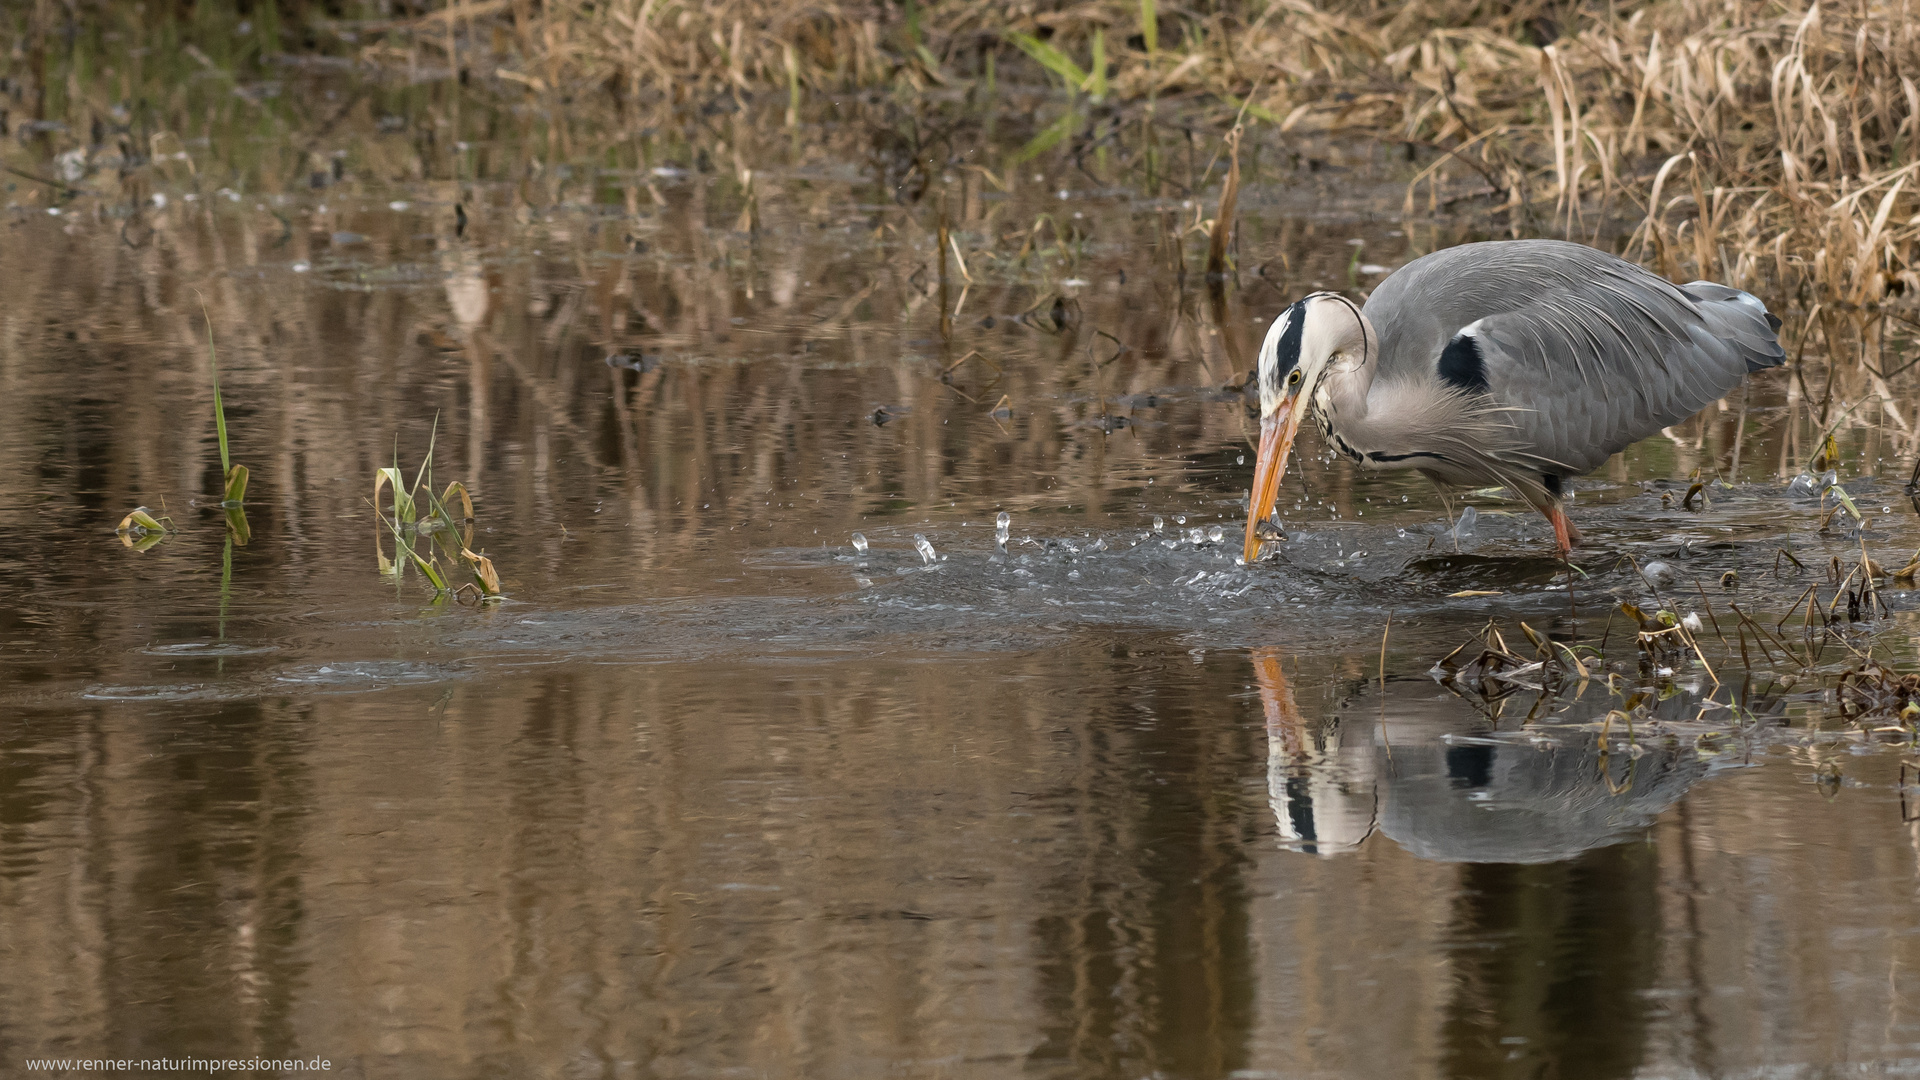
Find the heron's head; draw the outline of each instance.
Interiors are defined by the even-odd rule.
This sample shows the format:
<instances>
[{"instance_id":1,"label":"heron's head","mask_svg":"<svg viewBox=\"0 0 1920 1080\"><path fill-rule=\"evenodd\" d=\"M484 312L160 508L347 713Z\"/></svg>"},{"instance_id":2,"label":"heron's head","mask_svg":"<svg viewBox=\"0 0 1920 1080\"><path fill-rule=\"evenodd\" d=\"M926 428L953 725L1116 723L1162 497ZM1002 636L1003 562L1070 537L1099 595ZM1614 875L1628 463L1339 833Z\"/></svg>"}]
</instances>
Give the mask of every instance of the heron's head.
<instances>
[{"instance_id":1,"label":"heron's head","mask_svg":"<svg viewBox=\"0 0 1920 1080\"><path fill-rule=\"evenodd\" d=\"M1364 363L1375 346L1371 328L1357 305L1336 293L1320 292L1309 295L1287 308L1269 329L1258 355L1257 378L1262 417L1254 484L1250 500L1244 551L1245 562L1252 563L1259 554L1261 540L1255 527L1271 513L1298 429L1307 412L1322 400L1319 391L1328 372L1351 370Z\"/></svg>"}]
</instances>

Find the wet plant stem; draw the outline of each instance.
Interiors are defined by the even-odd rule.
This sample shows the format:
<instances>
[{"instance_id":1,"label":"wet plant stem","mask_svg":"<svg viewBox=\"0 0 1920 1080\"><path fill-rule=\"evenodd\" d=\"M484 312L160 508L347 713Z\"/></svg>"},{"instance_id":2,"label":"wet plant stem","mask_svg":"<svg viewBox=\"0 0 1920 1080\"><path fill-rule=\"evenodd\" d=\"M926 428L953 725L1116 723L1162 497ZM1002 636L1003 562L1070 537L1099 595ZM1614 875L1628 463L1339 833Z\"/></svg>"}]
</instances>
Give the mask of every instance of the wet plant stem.
<instances>
[{"instance_id":1,"label":"wet plant stem","mask_svg":"<svg viewBox=\"0 0 1920 1080\"><path fill-rule=\"evenodd\" d=\"M224 538L224 543L221 580L219 595L219 611L217 621L217 640L225 641L225 623L230 602L234 537L229 531ZM217 661L216 672L224 673L224 654Z\"/></svg>"},{"instance_id":2,"label":"wet plant stem","mask_svg":"<svg viewBox=\"0 0 1920 1080\"><path fill-rule=\"evenodd\" d=\"M1387 646L1393 617L1393 613L1389 611L1383 631L1379 657L1378 680L1383 696L1385 691L1385 665Z\"/></svg>"},{"instance_id":3,"label":"wet plant stem","mask_svg":"<svg viewBox=\"0 0 1920 1080\"><path fill-rule=\"evenodd\" d=\"M1730 647L1717 621L1711 602L1697 578L1695 584L1709 618L1714 627L1722 645Z\"/></svg>"},{"instance_id":4,"label":"wet plant stem","mask_svg":"<svg viewBox=\"0 0 1920 1080\"><path fill-rule=\"evenodd\" d=\"M1776 629L1784 629L1784 623L1800 610L1809 593L1813 591L1816 585L1809 585L1795 600L1789 607L1786 615L1776 622Z\"/></svg>"},{"instance_id":5,"label":"wet plant stem","mask_svg":"<svg viewBox=\"0 0 1920 1080\"><path fill-rule=\"evenodd\" d=\"M1797 654L1787 646L1785 642L1767 631L1736 604L1730 603L1730 607L1742 620L1744 625L1754 628L1756 639L1760 644L1770 663L1773 659L1766 640L1770 637L1779 646L1785 656L1797 663L1801 662Z\"/></svg>"}]
</instances>

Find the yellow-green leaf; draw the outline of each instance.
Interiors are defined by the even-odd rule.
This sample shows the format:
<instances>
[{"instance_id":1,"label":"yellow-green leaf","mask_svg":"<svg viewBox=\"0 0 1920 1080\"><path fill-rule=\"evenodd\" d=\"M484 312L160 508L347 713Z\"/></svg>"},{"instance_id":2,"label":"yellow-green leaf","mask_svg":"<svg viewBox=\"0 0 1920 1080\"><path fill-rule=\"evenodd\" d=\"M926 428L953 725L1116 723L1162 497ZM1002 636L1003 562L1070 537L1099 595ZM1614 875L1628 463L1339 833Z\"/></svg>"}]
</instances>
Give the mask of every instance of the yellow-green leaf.
<instances>
[{"instance_id":1,"label":"yellow-green leaf","mask_svg":"<svg viewBox=\"0 0 1920 1080\"><path fill-rule=\"evenodd\" d=\"M229 507L237 506L243 502L250 474L245 465L233 465L226 474L223 504Z\"/></svg>"},{"instance_id":2,"label":"yellow-green leaf","mask_svg":"<svg viewBox=\"0 0 1920 1080\"><path fill-rule=\"evenodd\" d=\"M250 542L251 536L249 524L243 508L236 504L226 506L225 515L226 524L235 546L245 546ZM244 469L236 465L235 469Z\"/></svg>"},{"instance_id":3,"label":"yellow-green leaf","mask_svg":"<svg viewBox=\"0 0 1920 1080\"><path fill-rule=\"evenodd\" d=\"M125 516L115 531L122 533L128 533L137 529L144 532L164 532L163 526L150 513L145 507L138 507Z\"/></svg>"}]
</instances>

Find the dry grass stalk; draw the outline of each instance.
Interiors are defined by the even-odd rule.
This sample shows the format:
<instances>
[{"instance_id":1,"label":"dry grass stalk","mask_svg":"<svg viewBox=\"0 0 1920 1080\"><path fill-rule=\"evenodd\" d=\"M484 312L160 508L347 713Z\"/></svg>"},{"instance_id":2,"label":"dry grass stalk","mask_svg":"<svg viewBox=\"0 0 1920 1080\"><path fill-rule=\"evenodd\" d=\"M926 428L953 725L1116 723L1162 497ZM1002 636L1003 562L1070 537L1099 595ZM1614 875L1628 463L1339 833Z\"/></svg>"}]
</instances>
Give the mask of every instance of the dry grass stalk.
<instances>
[{"instance_id":1,"label":"dry grass stalk","mask_svg":"<svg viewBox=\"0 0 1920 1080\"><path fill-rule=\"evenodd\" d=\"M1909 153L1920 112L1920 42L1899 8L1886 3L1838 7L1663 0L1628 10L1588 8L1557 27L1537 5L1520 4L1491 19L1463 0L1399 6L1368 2L1224 4L1204 13L1117 0L1038 10L942 1L906 9L862 3L684 5L670 0L623 0L612 5L556 0L531 19L517 7L467 5L455 21L472 39L465 50L494 58L496 74L539 94L595 84L678 102L723 90L784 89L792 120L805 96L857 86L975 86L1044 50L1048 72L1076 71L1067 88L1124 99L1214 95L1287 130L1389 134L1446 152L1423 176L1435 201L1442 178L1476 175L1513 211L1538 199L1560 233L1597 239L1623 213L1634 217L1630 249L1675 277L1707 276L1775 298L1860 309L1920 286L1915 263L1920 217ZM391 34L448 34L442 13L390 24ZM481 27L512 24L505 50L482 48Z\"/></svg>"},{"instance_id":2,"label":"dry grass stalk","mask_svg":"<svg viewBox=\"0 0 1920 1080\"><path fill-rule=\"evenodd\" d=\"M1879 0L1853 5L1680 0L1554 10L1532 1L1493 12L1467 0L1388 5L1377 0L1230 0L1199 10L1125 0L1092 0L1043 8L951 0L901 6L870 0L732 0L696 5L677 0L549 0L542 4L460 1L408 18L308 25L321 48L387 67L439 55L506 96L534 95L549 110L576 109L593 100L700 105L766 92L783 97L787 122L797 125L808 104L854 88L966 92L992 108L1000 79L1146 107L1178 98L1183 108L1272 125L1282 132L1346 134L1406 142L1435 156L1416 174L1432 208L1463 203L1506 216L1512 233L1551 231L1599 242L1627 233L1627 251L1675 278L1709 277L1824 314L1823 339L1833 355L1875 355L1883 327L1857 317L1920 294L1920 189L1912 147L1920 137L1920 41L1904 8ZM0 57L45 57L61 27L41 16L0 24ZM56 81L56 72L0 59L0 75L20 84ZM138 22L127 0L91 0L92 14Z\"/></svg>"}]
</instances>

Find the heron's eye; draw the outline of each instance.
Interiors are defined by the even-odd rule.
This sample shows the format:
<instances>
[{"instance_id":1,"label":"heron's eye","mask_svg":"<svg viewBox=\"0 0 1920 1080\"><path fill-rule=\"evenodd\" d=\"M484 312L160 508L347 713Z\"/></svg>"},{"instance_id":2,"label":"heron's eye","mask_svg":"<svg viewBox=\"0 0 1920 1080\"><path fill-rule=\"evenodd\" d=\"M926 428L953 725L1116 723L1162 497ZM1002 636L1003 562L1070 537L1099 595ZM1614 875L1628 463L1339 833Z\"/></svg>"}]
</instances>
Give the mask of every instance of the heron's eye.
<instances>
[{"instance_id":1,"label":"heron's eye","mask_svg":"<svg viewBox=\"0 0 1920 1080\"><path fill-rule=\"evenodd\" d=\"M1302 376L1302 371L1297 368L1289 375L1287 382L1288 386L1296 386L1301 382Z\"/></svg>"}]
</instances>

